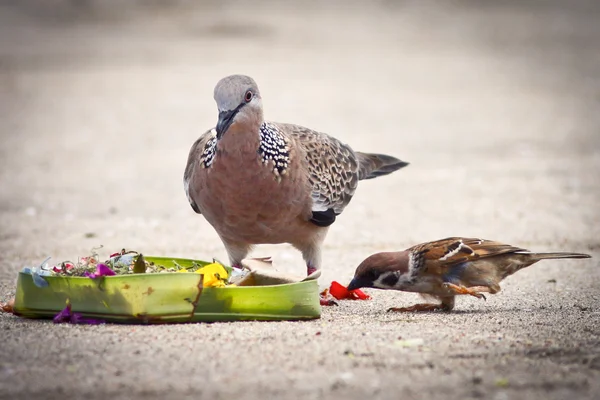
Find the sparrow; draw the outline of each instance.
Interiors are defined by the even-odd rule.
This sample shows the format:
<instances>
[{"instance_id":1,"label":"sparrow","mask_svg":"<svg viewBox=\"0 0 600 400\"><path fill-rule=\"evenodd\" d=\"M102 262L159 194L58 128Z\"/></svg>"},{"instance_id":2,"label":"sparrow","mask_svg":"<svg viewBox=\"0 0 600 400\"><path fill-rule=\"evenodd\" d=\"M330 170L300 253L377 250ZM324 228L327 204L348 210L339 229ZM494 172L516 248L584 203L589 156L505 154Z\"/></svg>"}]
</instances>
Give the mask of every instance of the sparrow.
<instances>
[{"instance_id":1,"label":"sparrow","mask_svg":"<svg viewBox=\"0 0 600 400\"><path fill-rule=\"evenodd\" d=\"M537 253L521 248L495 241L473 238L452 237L431 242L419 244L400 252L383 252L374 254L365 259L356 269L354 276L347 289L372 288L396 290L419 293L439 300L438 304L426 303L400 308L391 308L387 311L407 312L420 311L450 311L454 308L456 295L469 295L486 300L483 292L494 294L501 290L499 283L508 276L543 259L590 258L587 254L565 252Z\"/></svg>"}]
</instances>

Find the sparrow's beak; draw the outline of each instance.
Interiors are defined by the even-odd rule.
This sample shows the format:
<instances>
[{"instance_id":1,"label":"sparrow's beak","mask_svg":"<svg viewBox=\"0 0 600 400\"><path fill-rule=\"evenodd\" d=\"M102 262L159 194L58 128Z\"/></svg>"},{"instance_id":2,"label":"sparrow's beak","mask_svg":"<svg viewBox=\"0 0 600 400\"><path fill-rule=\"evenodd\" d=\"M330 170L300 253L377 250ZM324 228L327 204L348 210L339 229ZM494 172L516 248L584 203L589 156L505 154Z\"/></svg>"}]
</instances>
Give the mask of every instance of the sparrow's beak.
<instances>
[{"instance_id":1,"label":"sparrow's beak","mask_svg":"<svg viewBox=\"0 0 600 400\"><path fill-rule=\"evenodd\" d=\"M350 291L364 287L370 287L371 285L367 282L361 278L355 277L350 283L347 288Z\"/></svg>"},{"instance_id":2,"label":"sparrow's beak","mask_svg":"<svg viewBox=\"0 0 600 400\"><path fill-rule=\"evenodd\" d=\"M217 139L221 139L223 135L229 128L233 122L235 116L239 111L246 103L242 103L232 110L223 111L219 112L218 122L216 126Z\"/></svg>"}]
</instances>

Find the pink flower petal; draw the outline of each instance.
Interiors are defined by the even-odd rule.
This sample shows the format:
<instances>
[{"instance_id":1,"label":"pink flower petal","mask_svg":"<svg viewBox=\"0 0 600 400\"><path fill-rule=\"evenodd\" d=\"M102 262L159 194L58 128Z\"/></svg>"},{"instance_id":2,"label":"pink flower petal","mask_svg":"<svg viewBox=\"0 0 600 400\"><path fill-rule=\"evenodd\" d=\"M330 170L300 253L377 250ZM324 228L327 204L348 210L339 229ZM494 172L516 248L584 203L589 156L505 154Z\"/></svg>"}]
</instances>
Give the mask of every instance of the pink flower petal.
<instances>
[{"instance_id":1,"label":"pink flower petal","mask_svg":"<svg viewBox=\"0 0 600 400\"><path fill-rule=\"evenodd\" d=\"M94 279L105 276L113 276L117 274L106 265L102 263L98 263L100 264L97 264L96 272L95 273L85 272L85 276Z\"/></svg>"}]
</instances>

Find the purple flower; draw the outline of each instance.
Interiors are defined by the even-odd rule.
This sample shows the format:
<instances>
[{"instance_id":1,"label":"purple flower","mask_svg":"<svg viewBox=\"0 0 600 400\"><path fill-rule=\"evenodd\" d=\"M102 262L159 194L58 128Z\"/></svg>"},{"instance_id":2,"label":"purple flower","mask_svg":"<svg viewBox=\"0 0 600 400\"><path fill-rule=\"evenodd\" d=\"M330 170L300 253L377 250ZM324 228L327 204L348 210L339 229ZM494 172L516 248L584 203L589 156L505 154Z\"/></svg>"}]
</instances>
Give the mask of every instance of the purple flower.
<instances>
[{"instance_id":1,"label":"purple flower","mask_svg":"<svg viewBox=\"0 0 600 400\"><path fill-rule=\"evenodd\" d=\"M67 302L67 306L54 317L53 320L54 323L60 323L69 322L71 318L71 304Z\"/></svg>"},{"instance_id":2,"label":"purple flower","mask_svg":"<svg viewBox=\"0 0 600 400\"><path fill-rule=\"evenodd\" d=\"M97 264L97 268L95 273L85 272L85 276L94 279L105 276L112 276L116 275L114 271L112 270L106 265L102 263L98 263L100 264Z\"/></svg>"},{"instance_id":3,"label":"purple flower","mask_svg":"<svg viewBox=\"0 0 600 400\"><path fill-rule=\"evenodd\" d=\"M67 302L67 306L54 317L53 320L54 323L63 323L80 324L84 324L95 325L104 323L103 320L83 318L80 313L73 313L71 310L71 306L70 302Z\"/></svg>"}]
</instances>

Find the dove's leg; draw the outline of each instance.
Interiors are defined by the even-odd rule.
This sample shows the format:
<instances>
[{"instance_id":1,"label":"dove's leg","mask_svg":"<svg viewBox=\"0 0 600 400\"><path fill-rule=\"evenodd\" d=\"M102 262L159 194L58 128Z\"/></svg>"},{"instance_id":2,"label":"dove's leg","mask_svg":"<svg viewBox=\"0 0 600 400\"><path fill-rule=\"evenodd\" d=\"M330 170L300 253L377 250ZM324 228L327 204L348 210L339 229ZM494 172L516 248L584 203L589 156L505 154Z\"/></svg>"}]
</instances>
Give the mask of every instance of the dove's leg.
<instances>
[{"instance_id":1,"label":"dove's leg","mask_svg":"<svg viewBox=\"0 0 600 400\"><path fill-rule=\"evenodd\" d=\"M303 259L305 260L307 269L307 277L321 269L321 247L327 232L327 228L319 228L307 242L293 245L302 252ZM338 305L335 301L327 298L321 295L320 298L320 304L325 306Z\"/></svg>"},{"instance_id":2,"label":"dove's leg","mask_svg":"<svg viewBox=\"0 0 600 400\"><path fill-rule=\"evenodd\" d=\"M223 239L222 240L227 251L231 267L236 268L242 268L241 262L247 255L250 250L251 246L249 244L236 242L230 242Z\"/></svg>"},{"instance_id":3,"label":"dove's leg","mask_svg":"<svg viewBox=\"0 0 600 400\"><path fill-rule=\"evenodd\" d=\"M307 272L307 276L312 274L321 269L321 258L320 249L311 249L308 253L303 252L303 257L306 263Z\"/></svg>"},{"instance_id":4,"label":"dove's leg","mask_svg":"<svg viewBox=\"0 0 600 400\"><path fill-rule=\"evenodd\" d=\"M321 256L320 247L315 246L307 250L302 252L307 268L307 276L308 276L320 270L321 268ZM337 305L336 301L330 298L324 297L321 293L320 298L320 304L323 306L330 306Z\"/></svg>"},{"instance_id":5,"label":"dove's leg","mask_svg":"<svg viewBox=\"0 0 600 400\"><path fill-rule=\"evenodd\" d=\"M307 267L307 276L308 276L321 269L321 247L326 235L328 228L317 228L311 235L309 239L300 243L294 243L293 245L302 252L302 255Z\"/></svg>"},{"instance_id":6,"label":"dove's leg","mask_svg":"<svg viewBox=\"0 0 600 400\"><path fill-rule=\"evenodd\" d=\"M387 312L419 312L442 311L451 311L454 307L455 302L454 300L454 296L450 296L441 298L441 304L426 303L416 304L412 306L399 308L395 307L389 308Z\"/></svg>"}]
</instances>

